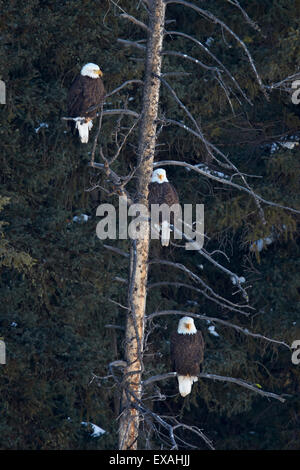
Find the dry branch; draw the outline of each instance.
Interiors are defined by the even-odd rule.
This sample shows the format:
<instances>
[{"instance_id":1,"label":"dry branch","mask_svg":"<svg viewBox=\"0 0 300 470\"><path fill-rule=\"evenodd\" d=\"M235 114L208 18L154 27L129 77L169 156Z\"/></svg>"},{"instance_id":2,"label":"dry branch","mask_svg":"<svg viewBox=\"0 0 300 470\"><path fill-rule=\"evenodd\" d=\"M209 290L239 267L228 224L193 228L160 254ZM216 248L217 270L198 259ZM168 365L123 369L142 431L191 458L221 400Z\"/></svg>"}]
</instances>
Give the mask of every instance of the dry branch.
<instances>
[{"instance_id":1,"label":"dry branch","mask_svg":"<svg viewBox=\"0 0 300 470\"><path fill-rule=\"evenodd\" d=\"M252 195L250 190L229 180L221 178L206 172L202 170L195 165L192 165L186 162L170 160L155 162L153 166L157 167L170 165L181 166L188 168L204 176L224 184L228 185ZM287 206L284 206L280 204L269 201L260 196L255 193L255 197L261 202L267 205L280 208L300 215L300 211ZM189 128L185 125L173 120L166 120L180 126L185 129L199 137L200 136L196 132Z\"/></svg>"},{"instance_id":2,"label":"dry branch","mask_svg":"<svg viewBox=\"0 0 300 470\"><path fill-rule=\"evenodd\" d=\"M286 401L283 397L277 394L270 392L265 391L258 387L257 385L249 383L242 379L238 379L236 378L207 373L201 373L197 376L202 379L203 378L220 381L233 383L248 389L252 391L268 398L273 398L282 402L282 403ZM171 378L176 377L176 372L167 373L151 377L143 381L143 386L147 386L158 381L165 380Z\"/></svg>"},{"instance_id":3,"label":"dry branch","mask_svg":"<svg viewBox=\"0 0 300 470\"><path fill-rule=\"evenodd\" d=\"M246 328L241 327L237 325L215 317L209 317L205 315L198 314L191 312L175 310L166 310L162 311L155 312L150 314L146 317L147 321L159 316L172 315L190 316L201 320L219 323L222 325L235 329L237 331L249 336L286 347L287 349L291 350L289 345L283 341L276 340L265 336L258 333L252 333Z\"/></svg>"},{"instance_id":4,"label":"dry branch","mask_svg":"<svg viewBox=\"0 0 300 470\"><path fill-rule=\"evenodd\" d=\"M258 83L266 99L269 99L265 89L265 87L260 76L259 75L256 68L252 57L249 50L246 45L229 26L214 15L210 12L199 7L193 3L188 2L184 0L166 0L166 4L180 4L194 10L214 23L218 24L232 36L243 49L247 56L251 67L254 73Z\"/></svg>"}]
</instances>

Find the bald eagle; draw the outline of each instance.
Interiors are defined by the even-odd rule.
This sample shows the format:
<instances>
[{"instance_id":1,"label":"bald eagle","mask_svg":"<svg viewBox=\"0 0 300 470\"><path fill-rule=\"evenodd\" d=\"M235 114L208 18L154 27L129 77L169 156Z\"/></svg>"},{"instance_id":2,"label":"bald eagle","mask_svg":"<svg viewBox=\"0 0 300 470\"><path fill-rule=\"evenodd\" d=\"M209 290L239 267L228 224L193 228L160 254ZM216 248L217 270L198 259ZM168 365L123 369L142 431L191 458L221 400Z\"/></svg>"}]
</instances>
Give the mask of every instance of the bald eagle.
<instances>
[{"instance_id":1,"label":"bald eagle","mask_svg":"<svg viewBox=\"0 0 300 470\"><path fill-rule=\"evenodd\" d=\"M79 75L75 79L72 84L68 94L68 117L79 118L77 121L69 121L73 133L78 129L79 136L82 143L87 143L89 138L89 131L92 127L92 121L96 116L103 103L105 96L105 89L101 78L103 74L98 65L92 63L88 63L83 66Z\"/></svg>"},{"instance_id":2,"label":"bald eagle","mask_svg":"<svg viewBox=\"0 0 300 470\"><path fill-rule=\"evenodd\" d=\"M179 386L179 391L182 397L184 397L190 393L193 383L198 380L198 375L200 372L200 365L203 361L204 355L204 341L201 331L197 331L193 319L187 316L180 319L177 331L172 333L171 338L171 357L173 368L176 372Z\"/></svg>"},{"instance_id":3,"label":"bald eagle","mask_svg":"<svg viewBox=\"0 0 300 470\"><path fill-rule=\"evenodd\" d=\"M168 181L165 169L159 168L153 172L151 181L149 185L149 194L148 198L149 204L149 208L151 211L151 205L154 204L163 205L161 204L166 204L170 207L175 204L179 204L179 199L176 190L172 184ZM155 227L158 231L162 230L161 241L162 246L168 246L170 239L170 230L169 221L173 226L174 222L174 215L172 212L170 215L170 220L165 220L162 216L160 222L162 227Z\"/></svg>"}]
</instances>

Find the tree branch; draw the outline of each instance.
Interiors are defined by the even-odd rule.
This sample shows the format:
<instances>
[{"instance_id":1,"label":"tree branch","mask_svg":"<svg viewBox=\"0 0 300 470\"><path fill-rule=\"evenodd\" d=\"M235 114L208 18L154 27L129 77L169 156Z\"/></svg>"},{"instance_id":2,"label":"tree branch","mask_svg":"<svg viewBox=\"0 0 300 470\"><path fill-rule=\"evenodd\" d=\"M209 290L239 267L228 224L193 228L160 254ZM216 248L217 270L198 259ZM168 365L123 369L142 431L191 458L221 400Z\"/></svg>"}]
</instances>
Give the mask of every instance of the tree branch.
<instances>
[{"instance_id":1,"label":"tree branch","mask_svg":"<svg viewBox=\"0 0 300 470\"><path fill-rule=\"evenodd\" d=\"M171 35L175 35L183 37L194 42L195 43L202 49L215 61L216 61L221 68L232 81L238 90L242 95L247 102L251 105L253 105L253 104L243 91L234 77L220 60L208 49L205 45L195 38L185 33L184 33L177 31L165 31L165 34ZM190 57L184 55L183 54L183 58L187 59ZM216 71L220 70L216 67L215 68L215 72ZM191 58L194 60L192 61L196 61L196 59ZM169 51L167 52L171 52L173 51ZM174 55L176 54L171 54Z\"/></svg>"},{"instance_id":2,"label":"tree branch","mask_svg":"<svg viewBox=\"0 0 300 470\"><path fill-rule=\"evenodd\" d=\"M263 83L257 71L252 57L246 45L226 24L210 12L199 7L192 3L188 2L184 0L165 0L166 5L173 4L180 4L194 10L214 23L218 24L224 28L240 45L243 49L247 56L251 67L256 77L258 83L263 93L267 100L269 99L267 94Z\"/></svg>"},{"instance_id":3,"label":"tree branch","mask_svg":"<svg viewBox=\"0 0 300 470\"><path fill-rule=\"evenodd\" d=\"M242 379L233 378L233 377L222 376L214 374L206 373L200 373L197 377L201 378L233 383L248 389L252 391L268 398L273 398L283 403L286 401L283 397L274 393L265 391L259 388L257 385L249 383ZM143 381L143 386L147 386L155 382L172 378L177 376L176 372L164 373L166 374L157 375Z\"/></svg>"},{"instance_id":4,"label":"tree branch","mask_svg":"<svg viewBox=\"0 0 300 470\"><path fill-rule=\"evenodd\" d=\"M140 115L134 111L126 109L112 109L108 110L103 110L102 116L106 116L122 114L126 114L132 116L136 118L139 118ZM84 121L85 118L79 117L73 118L75 117L63 117L60 119L67 121ZM101 114L97 113L97 117L98 116Z\"/></svg>"},{"instance_id":5,"label":"tree branch","mask_svg":"<svg viewBox=\"0 0 300 470\"><path fill-rule=\"evenodd\" d=\"M127 47L134 47L141 50L146 51L146 46L144 46L135 41L126 40L119 38L118 37L117 42L118 42Z\"/></svg>"},{"instance_id":6,"label":"tree branch","mask_svg":"<svg viewBox=\"0 0 300 470\"><path fill-rule=\"evenodd\" d=\"M159 282L151 284L148 287L149 290L156 287L160 287L171 286L180 288L181 287L192 290L200 294L201 294L209 300L215 303L223 308L240 313L245 314L245 312L231 305L224 302L219 301L218 299L210 296L203 290L191 285L179 282L175 282L161 281L163 282ZM240 308L244 308L243 307L251 309L251 308L253 308L248 305L241 305ZM207 290L213 290L208 286L207 286ZM221 297L214 293L217 297ZM223 300L227 302L227 299ZM247 314L248 316L248 311Z\"/></svg>"},{"instance_id":7,"label":"tree branch","mask_svg":"<svg viewBox=\"0 0 300 470\"><path fill-rule=\"evenodd\" d=\"M175 56L191 61L202 67L203 69L215 72L219 70L217 67L209 66L205 64L201 61L200 60L186 54L181 53L176 51L167 50L162 52L162 55Z\"/></svg>"},{"instance_id":8,"label":"tree branch","mask_svg":"<svg viewBox=\"0 0 300 470\"><path fill-rule=\"evenodd\" d=\"M213 175L202 170L196 166L185 162L169 160L162 161L156 162L155 161L154 166L157 167L170 165L181 166L186 167L204 176L224 184L226 184L236 188L236 189L241 190L251 195L253 193L248 189L229 180L223 179L219 177ZM255 193L255 197L261 202L267 205L280 208L300 215L300 211L287 206L284 206L280 204L269 201L260 196ZM167 122L171 122L181 127L199 137L200 136L196 132L189 128L185 125L173 120L168 119Z\"/></svg>"},{"instance_id":9,"label":"tree branch","mask_svg":"<svg viewBox=\"0 0 300 470\"><path fill-rule=\"evenodd\" d=\"M229 327L234 329L248 336L264 340L265 341L283 346L290 350L291 350L290 346L284 342L270 338L260 334L251 332L247 329L221 319L214 317L209 317L205 315L198 314L191 312L175 310L165 310L163 311L155 312L148 315L145 319L150 320L158 316L173 315L190 316L201 320L219 323L225 326L225 327Z\"/></svg>"},{"instance_id":10,"label":"tree branch","mask_svg":"<svg viewBox=\"0 0 300 470\"><path fill-rule=\"evenodd\" d=\"M125 13L120 14L120 17L128 20L132 22L143 29L148 33L150 32L150 30L148 26L143 23L143 22L128 14L124 12Z\"/></svg>"},{"instance_id":11,"label":"tree branch","mask_svg":"<svg viewBox=\"0 0 300 470\"><path fill-rule=\"evenodd\" d=\"M203 295L205 291L209 292L213 300L223 306L227 304L227 308L233 311L236 311L244 315L248 316L250 313L241 310L241 305L235 304L228 300L220 296L214 292L212 288L207 285L202 279L182 264L169 261L165 260L153 260L148 263L151 264L161 264L169 266L180 270L184 272L195 282L201 284L204 289ZM208 294L204 295L209 298ZM233 276L237 277L234 273ZM247 307L250 308L252 307Z\"/></svg>"},{"instance_id":12,"label":"tree branch","mask_svg":"<svg viewBox=\"0 0 300 470\"><path fill-rule=\"evenodd\" d=\"M106 94L105 99L120 91L122 89L128 85L132 84L136 84L143 85L144 82L142 80L136 79L132 79L134 80L129 80L125 81L122 85L118 86L117 88L110 92L111 93Z\"/></svg>"}]
</instances>

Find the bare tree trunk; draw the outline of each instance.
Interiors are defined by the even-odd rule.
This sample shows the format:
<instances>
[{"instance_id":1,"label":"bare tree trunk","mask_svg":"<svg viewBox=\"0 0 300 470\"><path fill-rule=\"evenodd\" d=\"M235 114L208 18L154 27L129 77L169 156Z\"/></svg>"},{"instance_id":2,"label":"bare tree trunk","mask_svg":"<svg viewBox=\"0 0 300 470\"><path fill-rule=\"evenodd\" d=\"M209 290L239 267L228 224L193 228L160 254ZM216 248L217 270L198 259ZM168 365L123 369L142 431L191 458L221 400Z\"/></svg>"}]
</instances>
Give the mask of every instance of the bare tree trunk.
<instances>
[{"instance_id":1,"label":"bare tree trunk","mask_svg":"<svg viewBox=\"0 0 300 470\"><path fill-rule=\"evenodd\" d=\"M144 319L146 303L146 290L148 270L149 235L149 223L144 239L132 240L129 285L128 300L129 306L126 331L126 348L125 355L127 366L124 372L124 388L122 402L122 414L120 418L119 435L119 450L136 450L138 445L139 423L140 419L139 412L136 406L141 398L142 391L141 382L143 366ZM150 31L148 37L142 116L140 126L138 157L139 172L138 170L137 198L136 202L148 206L148 187L152 173L156 139L156 123L158 112L160 80L156 77L160 76L162 58L161 54L164 32L165 7L164 0L152 0L150 8L150 21L149 25Z\"/></svg>"}]
</instances>

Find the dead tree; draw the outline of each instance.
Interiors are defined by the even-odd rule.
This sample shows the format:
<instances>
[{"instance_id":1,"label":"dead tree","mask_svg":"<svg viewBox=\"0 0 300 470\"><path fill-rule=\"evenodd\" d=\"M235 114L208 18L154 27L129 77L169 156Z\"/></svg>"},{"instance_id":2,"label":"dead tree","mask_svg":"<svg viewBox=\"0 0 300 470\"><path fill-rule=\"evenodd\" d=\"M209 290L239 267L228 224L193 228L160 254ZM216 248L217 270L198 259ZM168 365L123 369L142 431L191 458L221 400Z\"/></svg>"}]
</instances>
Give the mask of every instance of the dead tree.
<instances>
[{"instance_id":1,"label":"dead tree","mask_svg":"<svg viewBox=\"0 0 300 470\"><path fill-rule=\"evenodd\" d=\"M144 239L138 239L131 242L131 250L129 284L127 325L126 330L126 347L125 356L127 365L124 371L124 389L123 393L122 414L120 419L119 438L119 450L137 449L137 444L139 428L139 411L130 404L141 397L141 380L143 368L142 355L143 351L145 314L147 283L149 240L149 224L145 222ZM148 206L148 187L152 174L156 137L160 84L161 65L162 57L161 53L164 34L165 6L164 0L154 0L150 6L149 15L149 26L144 84L143 106L139 134L138 161L138 181L136 202Z\"/></svg>"}]
</instances>

